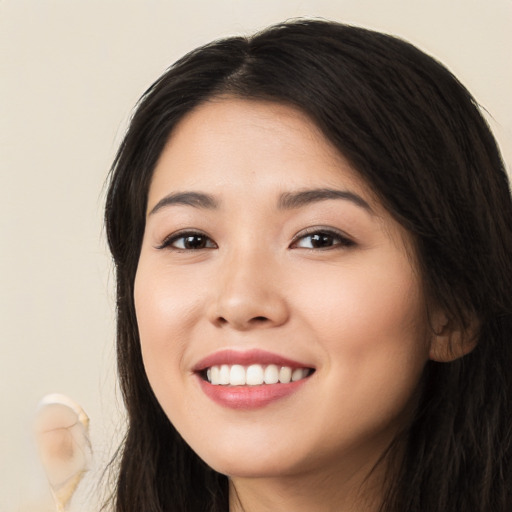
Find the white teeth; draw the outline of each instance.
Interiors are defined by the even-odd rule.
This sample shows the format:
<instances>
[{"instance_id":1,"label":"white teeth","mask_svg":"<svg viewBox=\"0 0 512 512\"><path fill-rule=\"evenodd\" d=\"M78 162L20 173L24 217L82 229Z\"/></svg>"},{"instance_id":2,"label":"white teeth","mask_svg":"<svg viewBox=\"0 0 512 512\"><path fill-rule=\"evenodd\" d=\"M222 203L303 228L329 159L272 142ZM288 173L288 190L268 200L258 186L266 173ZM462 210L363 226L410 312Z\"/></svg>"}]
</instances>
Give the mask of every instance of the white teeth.
<instances>
[{"instance_id":1,"label":"white teeth","mask_svg":"<svg viewBox=\"0 0 512 512\"><path fill-rule=\"evenodd\" d=\"M211 374L210 376L212 384L219 384L219 367L215 366L214 365L211 369Z\"/></svg>"},{"instance_id":2,"label":"white teeth","mask_svg":"<svg viewBox=\"0 0 512 512\"><path fill-rule=\"evenodd\" d=\"M237 385L245 385L246 383L246 372L244 367L240 365L234 365L231 367L230 374L230 385L236 386Z\"/></svg>"},{"instance_id":3,"label":"white teeth","mask_svg":"<svg viewBox=\"0 0 512 512\"><path fill-rule=\"evenodd\" d=\"M247 367L240 365L230 365L224 364L219 366L213 366L206 370L206 377L207 381L214 385L222 385L241 386L245 385L252 386L256 386L266 384L288 383L300 380L308 376L311 371L307 368L293 368L285 366L279 367L274 364L266 365L254 364Z\"/></svg>"},{"instance_id":4,"label":"white teeth","mask_svg":"<svg viewBox=\"0 0 512 512\"><path fill-rule=\"evenodd\" d=\"M246 385L260 385L264 383L264 375L263 366L255 364L248 367L246 373Z\"/></svg>"},{"instance_id":5,"label":"white teeth","mask_svg":"<svg viewBox=\"0 0 512 512\"><path fill-rule=\"evenodd\" d=\"M282 367L279 371L279 382L282 383L287 383L291 382L292 372L291 368L289 367Z\"/></svg>"},{"instance_id":6,"label":"white teeth","mask_svg":"<svg viewBox=\"0 0 512 512\"><path fill-rule=\"evenodd\" d=\"M279 370L277 366L275 365L270 365L266 367L264 374L264 382L267 384L274 384L278 382L279 382Z\"/></svg>"},{"instance_id":7,"label":"white teeth","mask_svg":"<svg viewBox=\"0 0 512 512\"><path fill-rule=\"evenodd\" d=\"M301 379L305 376L304 372L302 368L297 368L293 370L291 378L292 382L293 382L297 381Z\"/></svg>"},{"instance_id":8,"label":"white teeth","mask_svg":"<svg viewBox=\"0 0 512 512\"><path fill-rule=\"evenodd\" d=\"M230 381L230 368L229 366L225 364L220 367L219 378L219 384L224 385L229 385Z\"/></svg>"}]
</instances>

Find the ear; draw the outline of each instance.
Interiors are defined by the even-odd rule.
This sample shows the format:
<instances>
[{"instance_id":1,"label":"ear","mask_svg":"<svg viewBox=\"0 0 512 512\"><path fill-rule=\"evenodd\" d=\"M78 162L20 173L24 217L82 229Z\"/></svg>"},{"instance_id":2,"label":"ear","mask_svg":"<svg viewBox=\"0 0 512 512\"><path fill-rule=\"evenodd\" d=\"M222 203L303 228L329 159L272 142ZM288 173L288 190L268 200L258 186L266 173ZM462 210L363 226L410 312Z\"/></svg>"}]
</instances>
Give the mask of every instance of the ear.
<instances>
[{"instance_id":1,"label":"ear","mask_svg":"<svg viewBox=\"0 0 512 512\"><path fill-rule=\"evenodd\" d=\"M480 323L474 314L466 326L462 325L450 318L443 311L438 311L431 318L433 330L430 346L430 350L429 355L430 359L439 362L450 362L460 358L472 351L476 346L480 327Z\"/></svg>"}]
</instances>

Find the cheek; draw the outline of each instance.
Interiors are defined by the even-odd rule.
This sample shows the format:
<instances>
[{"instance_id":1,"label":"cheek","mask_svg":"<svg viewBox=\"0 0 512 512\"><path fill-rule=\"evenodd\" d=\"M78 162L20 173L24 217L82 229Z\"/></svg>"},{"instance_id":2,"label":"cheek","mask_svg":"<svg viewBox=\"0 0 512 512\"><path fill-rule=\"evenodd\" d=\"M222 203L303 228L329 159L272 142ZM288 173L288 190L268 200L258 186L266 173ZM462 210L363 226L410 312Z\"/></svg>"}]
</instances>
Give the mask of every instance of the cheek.
<instances>
[{"instance_id":1,"label":"cheek","mask_svg":"<svg viewBox=\"0 0 512 512\"><path fill-rule=\"evenodd\" d=\"M388 334L418 335L425 323L424 307L419 285L410 270L402 269L396 271L391 267L387 267L387 271L383 272L384 265L373 271L367 269L345 268L336 273L330 269L323 275L317 275L315 280L302 280L310 286L298 288L295 295L303 297L301 302L310 319L317 319L316 323L326 334L341 340L347 337L360 339L356 345L364 349L364 340L377 342ZM354 336L357 332L361 336Z\"/></svg>"},{"instance_id":2,"label":"cheek","mask_svg":"<svg viewBox=\"0 0 512 512\"><path fill-rule=\"evenodd\" d=\"M309 287L305 313L308 323L316 332L318 342L328 364L333 386L349 401L351 396L362 396L361 407L368 406L382 398L382 403L396 402L397 409L407 401L419 382L429 353L428 328L420 286L412 270L407 262L400 264L384 261L378 265L365 267L363 273L356 268L340 271L337 276L329 268L329 275L319 276L315 284Z\"/></svg>"},{"instance_id":3,"label":"cheek","mask_svg":"<svg viewBox=\"0 0 512 512\"><path fill-rule=\"evenodd\" d=\"M186 345L185 341L196 325L199 312L199 298L193 287L180 282L179 276L172 275L164 268L160 268L141 260L136 276L134 288L134 300L144 366L151 384L155 388L159 388L162 383L171 384L185 370L180 366Z\"/></svg>"},{"instance_id":4,"label":"cheek","mask_svg":"<svg viewBox=\"0 0 512 512\"><path fill-rule=\"evenodd\" d=\"M181 333L186 332L194 326L203 300L201 293L201 286L188 274L175 269L169 269L166 265L147 257L142 257L137 272L134 285L134 299L137 319L142 342L146 340L157 341L163 336L169 341L170 332L174 333L173 337L180 337ZM142 336L145 332L149 336Z\"/></svg>"}]
</instances>

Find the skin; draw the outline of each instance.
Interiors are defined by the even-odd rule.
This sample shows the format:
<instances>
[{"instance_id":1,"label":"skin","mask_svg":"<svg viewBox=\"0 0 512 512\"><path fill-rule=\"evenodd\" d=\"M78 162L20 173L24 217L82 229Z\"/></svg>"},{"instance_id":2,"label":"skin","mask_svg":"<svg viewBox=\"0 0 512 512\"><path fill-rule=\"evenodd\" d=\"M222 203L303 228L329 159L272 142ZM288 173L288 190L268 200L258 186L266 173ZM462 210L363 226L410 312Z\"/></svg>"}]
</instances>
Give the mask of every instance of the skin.
<instances>
[{"instance_id":1,"label":"skin","mask_svg":"<svg viewBox=\"0 0 512 512\"><path fill-rule=\"evenodd\" d=\"M216 470L231 476L231 511L306 511L375 510L382 490L383 465L366 477L395 435L405 427L415 401L426 361L437 342L427 321L425 303L408 235L387 213L351 167L304 114L288 106L265 102L220 97L197 107L178 124L159 160L149 189L147 221L135 283L134 295L145 368L154 392L172 423L201 458ZM295 393L256 410L235 410L218 405L205 395L192 368L204 357L224 348L266 350L307 364L316 371ZM353 193L365 203L345 198L324 199L279 209L281 194L325 188ZM218 207L160 203L165 196L186 190L213 195ZM183 249L183 239L168 237L184 230L204 233L202 249ZM320 248L312 243L312 232L340 231L342 238L329 234Z\"/></svg>"}]
</instances>

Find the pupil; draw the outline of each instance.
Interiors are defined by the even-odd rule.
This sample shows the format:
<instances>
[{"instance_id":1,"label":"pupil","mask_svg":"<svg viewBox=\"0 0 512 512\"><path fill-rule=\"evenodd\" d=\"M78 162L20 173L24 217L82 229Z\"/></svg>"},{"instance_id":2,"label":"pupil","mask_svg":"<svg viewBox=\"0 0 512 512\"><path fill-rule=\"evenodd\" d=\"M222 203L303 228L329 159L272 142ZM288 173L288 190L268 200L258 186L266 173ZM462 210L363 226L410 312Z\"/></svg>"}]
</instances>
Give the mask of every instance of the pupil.
<instances>
[{"instance_id":1,"label":"pupil","mask_svg":"<svg viewBox=\"0 0 512 512\"><path fill-rule=\"evenodd\" d=\"M184 242L186 242L184 244L187 249L198 249L203 248L205 244L205 240L203 236L199 235L192 235L186 237Z\"/></svg>"},{"instance_id":2,"label":"pupil","mask_svg":"<svg viewBox=\"0 0 512 512\"><path fill-rule=\"evenodd\" d=\"M332 245L332 236L327 234L316 234L312 235L312 243L314 247L327 247Z\"/></svg>"}]
</instances>

